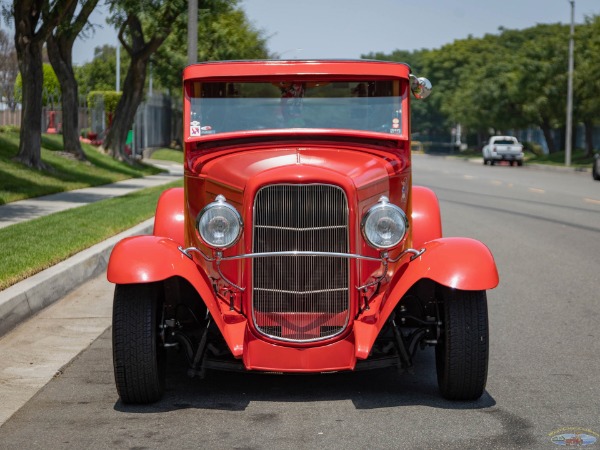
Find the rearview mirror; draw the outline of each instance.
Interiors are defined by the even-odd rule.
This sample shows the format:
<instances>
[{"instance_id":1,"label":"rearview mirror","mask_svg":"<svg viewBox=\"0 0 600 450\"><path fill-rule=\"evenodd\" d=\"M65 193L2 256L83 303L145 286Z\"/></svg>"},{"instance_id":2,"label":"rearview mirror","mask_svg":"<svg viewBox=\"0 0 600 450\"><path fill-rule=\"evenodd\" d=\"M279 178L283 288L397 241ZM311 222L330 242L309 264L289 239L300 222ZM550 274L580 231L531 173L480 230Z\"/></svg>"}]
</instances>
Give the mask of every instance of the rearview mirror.
<instances>
[{"instance_id":1,"label":"rearview mirror","mask_svg":"<svg viewBox=\"0 0 600 450\"><path fill-rule=\"evenodd\" d=\"M432 84L428 79L421 77L417 77L411 74L410 77L410 82L411 90L416 99L423 99L427 98L430 94L432 89Z\"/></svg>"}]
</instances>

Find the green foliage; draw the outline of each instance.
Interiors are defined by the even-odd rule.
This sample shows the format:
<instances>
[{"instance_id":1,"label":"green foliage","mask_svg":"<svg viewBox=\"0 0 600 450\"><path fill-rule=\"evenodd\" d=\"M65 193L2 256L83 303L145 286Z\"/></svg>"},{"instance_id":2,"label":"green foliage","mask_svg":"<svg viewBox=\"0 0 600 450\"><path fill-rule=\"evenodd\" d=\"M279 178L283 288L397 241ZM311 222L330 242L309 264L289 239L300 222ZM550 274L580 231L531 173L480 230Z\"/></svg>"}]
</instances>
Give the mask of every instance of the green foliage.
<instances>
[{"instance_id":1,"label":"green foliage","mask_svg":"<svg viewBox=\"0 0 600 450\"><path fill-rule=\"evenodd\" d=\"M123 93L109 90L105 91L92 91L88 93L87 100L88 108L93 109L97 105L100 99L102 99L104 106L104 108L107 113L114 113L114 112Z\"/></svg>"},{"instance_id":2,"label":"green foliage","mask_svg":"<svg viewBox=\"0 0 600 450\"><path fill-rule=\"evenodd\" d=\"M183 152L180 150L162 148L154 151L151 156L152 159L168 161L183 163Z\"/></svg>"},{"instance_id":3,"label":"green foliage","mask_svg":"<svg viewBox=\"0 0 600 450\"><path fill-rule=\"evenodd\" d=\"M122 96L122 92L110 91L90 91L87 97L87 105L90 110L94 109L98 105L99 101L103 103L103 108L105 115L106 123L110 124L119 102Z\"/></svg>"},{"instance_id":4,"label":"green foliage","mask_svg":"<svg viewBox=\"0 0 600 450\"><path fill-rule=\"evenodd\" d=\"M524 141L522 144L525 152L527 152L531 153L536 156L540 156L544 155L543 149L542 149L541 145L538 144L533 142Z\"/></svg>"},{"instance_id":5,"label":"green foliage","mask_svg":"<svg viewBox=\"0 0 600 450\"><path fill-rule=\"evenodd\" d=\"M85 95L92 91L110 91L115 89L116 85L116 47L105 45L102 47L96 47L94 53L94 57L92 61L75 68L75 74L78 84L80 92ZM120 80L124 80L128 66L130 62L130 58L126 51L120 51Z\"/></svg>"},{"instance_id":6,"label":"green foliage","mask_svg":"<svg viewBox=\"0 0 600 450\"><path fill-rule=\"evenodd\" d=\"M198 24L198 61L234 60L249 59L264 59L269 57L266 40L263 31L255 29L242 10L236 8L236 2L224 2L215 1L205 2L205 8L211 3L209 9L201 9ZM181 89L181 74L187 63L187 33L186 26L174 28L170 36L160 48L153 59L152 68L155 85L178 96Z\"/></svg>"},{"instance_id":7,"label":"green foliage","mask_svg":"<svg viewBox=\"0 0 600 450\"><path fill-rule=\"evenodd\" d=\"M42 104L46 106L51 103L58 103L60 98L61 90L58 79L51 65L46 62L43 66L43 81ZM22 102L22 77L20 73L16 76L15 85L15 100L18 102Z\"/></svg>"},{"instance_id":8,"label":"green foliage","mask_svg":"<svg viewBox=\"0 0 600 450\"><path fill-rule=\"evenodd\" d=\"M583 121L589 121L596 124L600 123L600 16L588 17L584 26L577 27L575 37L575 69L574 83L575 103L576 112L581 116Z\"/></svg>"},{"instance_id":9,"label":"green foliage","mask_svg":"<svg viewBox=\"0 0 600 450\"><path fill-rule=\"evenodd\" d=\"M390 54L372 53L362 57L407 62L415 74L429 78L433 85L432 95L424 102L412 102L413 135L438 133L460 123L464 131L481 139L488 134L506 130L539 127L544 131L548 141L550 129L563 127L566 119L566 110L569 27L561 24L541 24L520 31L500 28L498 34L457 40L438 49L410 51L396 50ZM600 22L600 15L586 19L585 24L576 26L575 41L575 64L574 123L600 124Z\"/></svg>"}]
</instances>

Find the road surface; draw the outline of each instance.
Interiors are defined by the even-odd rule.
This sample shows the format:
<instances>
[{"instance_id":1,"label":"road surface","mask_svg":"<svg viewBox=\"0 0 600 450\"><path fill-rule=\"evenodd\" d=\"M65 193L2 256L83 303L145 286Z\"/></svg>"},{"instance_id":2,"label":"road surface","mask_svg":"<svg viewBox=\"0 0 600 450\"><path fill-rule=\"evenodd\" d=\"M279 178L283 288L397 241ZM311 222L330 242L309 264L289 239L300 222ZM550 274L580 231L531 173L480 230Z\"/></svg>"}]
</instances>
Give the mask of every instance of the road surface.
<instances>
[{"instance_id":1,"label":"road surface","mask_svg":"<svg viewBox=\"0 0 600 450\"><path fill-rule=\"evenodd\" d=\"M587 174L543 171L525 167L489 166L447 158L414 155L414 183L434 188L441 202L444 236L466 236L482 240L493 252L500 272L500 287L488 293L490 324L490 361L487 391L477 402L456 403L443 400L438 395L432 350L419 354L412 373L398 374L395 370L316 376L281 376L212 372L206 380L188 379L181 363L170 368L168 392L160 403L148 406L125 406L118 401L112 374L110 328L104 332L0 427L0 448L131 448L360 449L455 449L508 448L553 449L552 437L578 433L598 440L588 448L600 448L600 299L598 278L600 265L600 185ZM92 295L103 304L101 315L109 315L111 287L102 280L95 280L93 294L83 287L78 296Z\"/></svg>"}]
</instances>

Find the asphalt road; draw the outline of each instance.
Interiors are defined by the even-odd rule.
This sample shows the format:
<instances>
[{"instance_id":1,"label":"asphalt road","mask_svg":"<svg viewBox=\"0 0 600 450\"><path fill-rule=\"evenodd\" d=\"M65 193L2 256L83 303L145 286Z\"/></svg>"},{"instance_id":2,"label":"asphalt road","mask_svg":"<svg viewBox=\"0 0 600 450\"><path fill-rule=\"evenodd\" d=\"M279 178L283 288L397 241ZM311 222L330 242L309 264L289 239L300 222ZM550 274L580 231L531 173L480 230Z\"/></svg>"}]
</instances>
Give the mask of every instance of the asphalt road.
<instances>
[{"instance_id":1,"label":"asphalt road","mask_svg":"<svg viewBox=\"0 0 600 450\"><path fill-rule=\"evenodd\" d=\"M525 167L491 166L416 154L414 161L414 183L432 187L440 198L445 236L467 236L482 240L492 249L500 272L500 287L488 293L491 334L490 343L491 359L486 393L478 402L454 403L439 398L432 350L419 355L412 373L399 374L394 370L318 376L288 376L212 373L204 380L189 380L177 361L170 370L170 385L162 402L151 406L133 407L121 404L114 389L109 328L0 428L0 448L123 448L366 449L510 448L555 449L551 436L578 432L598 439L590 448L600 448L600 300L598 276L600 267L600 185L587 174L541 171ZM94 287L96 298L102 288L110 298L111 286L96 280Z\"/></svg>"}]
</instances>

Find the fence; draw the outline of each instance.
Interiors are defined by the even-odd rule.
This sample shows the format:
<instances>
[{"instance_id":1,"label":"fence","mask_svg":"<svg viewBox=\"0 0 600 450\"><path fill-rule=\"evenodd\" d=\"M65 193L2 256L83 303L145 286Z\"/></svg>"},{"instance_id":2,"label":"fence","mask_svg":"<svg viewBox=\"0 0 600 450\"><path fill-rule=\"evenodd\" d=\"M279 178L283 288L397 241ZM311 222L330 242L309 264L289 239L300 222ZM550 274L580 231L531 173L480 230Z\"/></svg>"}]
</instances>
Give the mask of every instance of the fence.
<instances>
[{"instance_id":1,"label":"fence","mask_svg":"<svg viewBox=\"0 0 600 450\"><path fill-rule=\"evenodd\" d=\"M62 122L62 109L54 107L44 107L42 111L42 128L43 132L54 132L59 133L63 130L61 128ZM22 122L21 112L20 108L13 111L9 110L0 110L0 126L11 126L20 127ZM85 124L88 120L88 110L84 107L80 107L78 112L79 116L79 124Z\"/></svg>"},{"instance_id":2,"label":"fence","mask_svg":"<svg viewBox=\"0 0 600 450\"><path fill-rule=\"evenodd\" d=\"M181 143L182 117L182 110L181 103L166 95L158 94L149 97L138 107L133 124L134 150L136 154L141 155L144 149L169 146L174 142ZM96 135L98 139L103 139L109 127L110 117L106 114L103 99L99 96L92 109L80 104L79 111L79 120L80 134L87 134L88 131ZM44 107L42 115L42 132L61 132L62 118L61 105L54 102L52 106ZM0 126L8 125L21 127L21 109L13 110L0 110Z\"/></svg>"},{"instance_id":3,"label":"fence","mask_svg":"<svg viewBox=\"0 0 600 450\"><path fill-rule=\"evenodd\" d=\"M133 126L134 140L134 153L140 155L144 149L160 147L169 147L173 141L181 142L182 119L181 104L175 101L170 97L162 94L158 94L150 97L138 107L135 117Z\"/></svg>"},{"instance_id":4,"label":"fence","mask_svg":"<svg viewBox=\"0 0 600 450\"><path fill-rule=\"evenodd\" d=\"M13 111L9 109L4 110L0 110L0 126L12 126L21 127L21 111L17 110Z\"/></svg>"}]
</instances>

